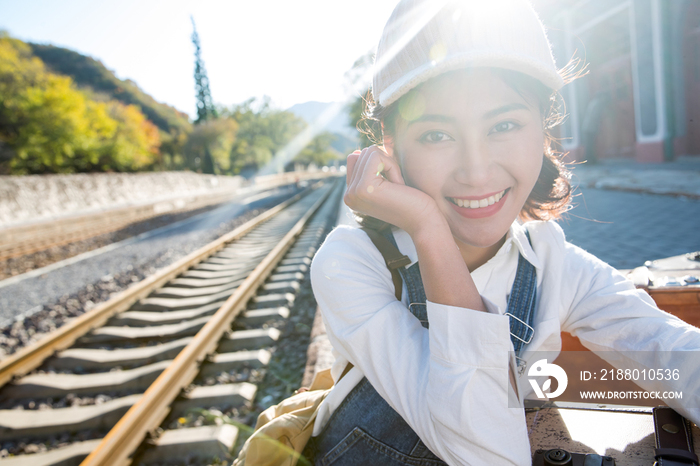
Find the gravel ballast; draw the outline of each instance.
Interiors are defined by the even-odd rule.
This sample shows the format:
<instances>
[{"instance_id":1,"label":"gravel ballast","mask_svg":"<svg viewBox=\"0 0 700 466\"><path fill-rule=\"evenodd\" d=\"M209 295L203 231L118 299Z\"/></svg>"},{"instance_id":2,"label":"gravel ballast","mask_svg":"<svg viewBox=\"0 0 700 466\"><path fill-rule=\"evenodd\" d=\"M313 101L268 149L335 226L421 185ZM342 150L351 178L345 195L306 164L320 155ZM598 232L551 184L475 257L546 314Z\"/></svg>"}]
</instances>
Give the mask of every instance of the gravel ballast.
<instances>
[{"instance_id":1,"label":"gravel ballast","mask_svg":"<svg viewBox=\"0 0 700 466\"><path fill-rule=\"evenodd\" d=\"M263 209L271 207L295 194L296 188L286 187L270 191L269 196L249 203L231 202L174 224L163 227L89 253L93 255L77 262L7 285L19 276L0 282L0 353L1 358L34 341L46 333L108 299L114 294L212 241L259 214Z\"/></svg>"}]
</instances>

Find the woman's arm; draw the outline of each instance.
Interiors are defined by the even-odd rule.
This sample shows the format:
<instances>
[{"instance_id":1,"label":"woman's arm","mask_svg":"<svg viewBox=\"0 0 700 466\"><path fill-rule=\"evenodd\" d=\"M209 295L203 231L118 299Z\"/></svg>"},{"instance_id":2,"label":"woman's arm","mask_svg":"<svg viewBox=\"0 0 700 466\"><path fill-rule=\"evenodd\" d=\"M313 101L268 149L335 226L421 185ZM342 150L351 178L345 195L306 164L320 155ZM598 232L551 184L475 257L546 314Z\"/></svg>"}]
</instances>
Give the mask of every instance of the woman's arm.
<instances>
[{"instance_id":1,"label":"woman's arm","mask_svg":"<svg viewBox=\"0 0 700 466\"><path fill-rule=\"evenodd\" d=\"M562 325L562 329L579 338L582 344L617 368L662 369L670 366L679 367L679 380L650 381L639 381L639 385L648 390L671 390L683 392L683 400L664 400L675 409L696 423L700 423L700 330L659 309L647 293L638 289L614 269L593 256L568 243L565 250L567 269L571 271L567 279L578 285L569 313Z\"/></svg>"}]
</instances>

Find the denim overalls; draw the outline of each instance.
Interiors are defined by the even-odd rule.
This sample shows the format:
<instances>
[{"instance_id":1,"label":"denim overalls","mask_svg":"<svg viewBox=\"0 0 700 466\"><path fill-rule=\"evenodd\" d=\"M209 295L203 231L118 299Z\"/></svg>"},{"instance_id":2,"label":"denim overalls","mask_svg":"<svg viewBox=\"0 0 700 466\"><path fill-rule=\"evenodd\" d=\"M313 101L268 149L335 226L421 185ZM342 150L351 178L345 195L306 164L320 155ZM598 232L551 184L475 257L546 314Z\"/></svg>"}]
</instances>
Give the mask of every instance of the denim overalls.
<instances>
[{"instance_id":1,"label":"denim overalls","mask_svg":"<svg viewBox=\"0 0 700 466\"><path fill-rule=\"evenodd\" d=\"M429 450L414 431L392 407L379 395L366 378L363 378L333 413L324 429L318 437L312 437L302 455L316 465L348 466L353 465L392 465L432 466L446 464ZM508 302L507 314L511 316L511 337L517 357L521 353L524 345L529 342L535 332L532 328L536 290L536 269L520 255L515 279ZM417 262L408 268L400 267L399 272L407 288L411 312L428 329L426 298ZM395 245L394 237L390 233L385 236Z\"/></svg>"}]
</instances>

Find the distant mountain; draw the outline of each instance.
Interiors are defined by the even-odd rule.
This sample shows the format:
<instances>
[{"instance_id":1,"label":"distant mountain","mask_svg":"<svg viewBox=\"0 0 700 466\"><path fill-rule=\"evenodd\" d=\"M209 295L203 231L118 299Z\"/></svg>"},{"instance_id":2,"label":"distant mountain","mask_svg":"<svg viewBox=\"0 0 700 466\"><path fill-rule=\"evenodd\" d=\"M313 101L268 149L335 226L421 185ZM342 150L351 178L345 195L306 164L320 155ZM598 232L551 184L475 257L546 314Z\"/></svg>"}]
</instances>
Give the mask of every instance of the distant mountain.
<instances>
[{"instance_id":1,"label":"distant mountain","mask_svg":"<svg viewBox=\"0 0 700 466\"><path fill-rule=\"evenodd\" d=\"M358 134L357 130L349 125L349 119L347 107L340 105L342 104L331 102L327 103L311 101L292 106L287 111L291 112L305 120L309 124L315 124L322 115L327 111L332 112L331 108L336 107L337 113L328 115L330 118L323 126L323 130L332 133L336 136L335 140L331 146L343 156L351 152L359 147Z\"/></svg>"},{"instance_id":2,"label":"distant mountain","mask_svg":"<svg viewBox=\"0 0 700 466\"><path fill-rule=\"evenodd\" d=\"M307 123L312 124L327 110L335 105L339 106L337 114L331 116L330 120L325 125L325 130L334 133L341 134L350 139L354 140L357 136L357 130L349 125L349 119L347 107L341 106L340 104L332 102L325 103L323 102L310 101L304 103L296 104L286 110L304 119Z\"/></svg>"},{"instance_id":3,"label":"distant mountain","mask_svg":"<svg viewBox=\"0 0 700 466\"><path fill-rule=\"evenodd\" d=\"M132 80L120 80L99 61L71 50L55 46L30 43L33 53L38 57L55 73L70 76L79 87L88 87L97 94L104 94L110 99L117 100L125 104L133 104L138 106L146 117L164 132L169 133L173 130L178 133L191 127L188 115L166 104L160 103L144 92Z\"/></svg>"}]
</instances>

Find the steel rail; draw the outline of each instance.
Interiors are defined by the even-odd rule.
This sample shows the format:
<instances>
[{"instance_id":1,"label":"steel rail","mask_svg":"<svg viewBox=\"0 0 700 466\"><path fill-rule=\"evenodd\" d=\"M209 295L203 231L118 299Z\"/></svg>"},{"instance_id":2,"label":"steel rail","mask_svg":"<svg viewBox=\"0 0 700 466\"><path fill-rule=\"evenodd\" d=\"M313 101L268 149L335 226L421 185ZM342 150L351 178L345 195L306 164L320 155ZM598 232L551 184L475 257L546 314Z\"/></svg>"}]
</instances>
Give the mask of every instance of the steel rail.
<instances>
[{"instance_id":1,"label":"steel rail","mask_svg":"<svg viewBox=\"0 0 700 466\"><path fill-rule=\"evenodd\" d=\"M299 235L310 218L334 190L334 186L324 193L235 291L211 318L207 324L194 336L192 341L186 346L145 392L141 399L132 407L108 433L94 451L82 462L80 466L118 466L131 464L130 457L144 440L148 432L154 431L168 414L170 406L182 389L196 377L199 366L216 347L220 338L235 318L245 307L249 299L254 296L258 288L267 278Z\"/></svg>"},{"instance_id":2,"label":"steel rail","mask_svg":"<svg viewBox=\"0 0 700 466\"><path fill-rule=\"evenodd\" d=\"M89 331L102 325L112 316L127 309L137 301L194 265L202 261L222 248L228 243L241 237L257 226L269 219L310 192L314 187L311 186L300 193L245 223L231 232L195 251L157 273L137 283L86 313L56 330L34 344L24 348L0 362L0 388L14 377L24 375L41 365L43 361L56 352L68 347Z\"/></svg>"}]
</instances>

